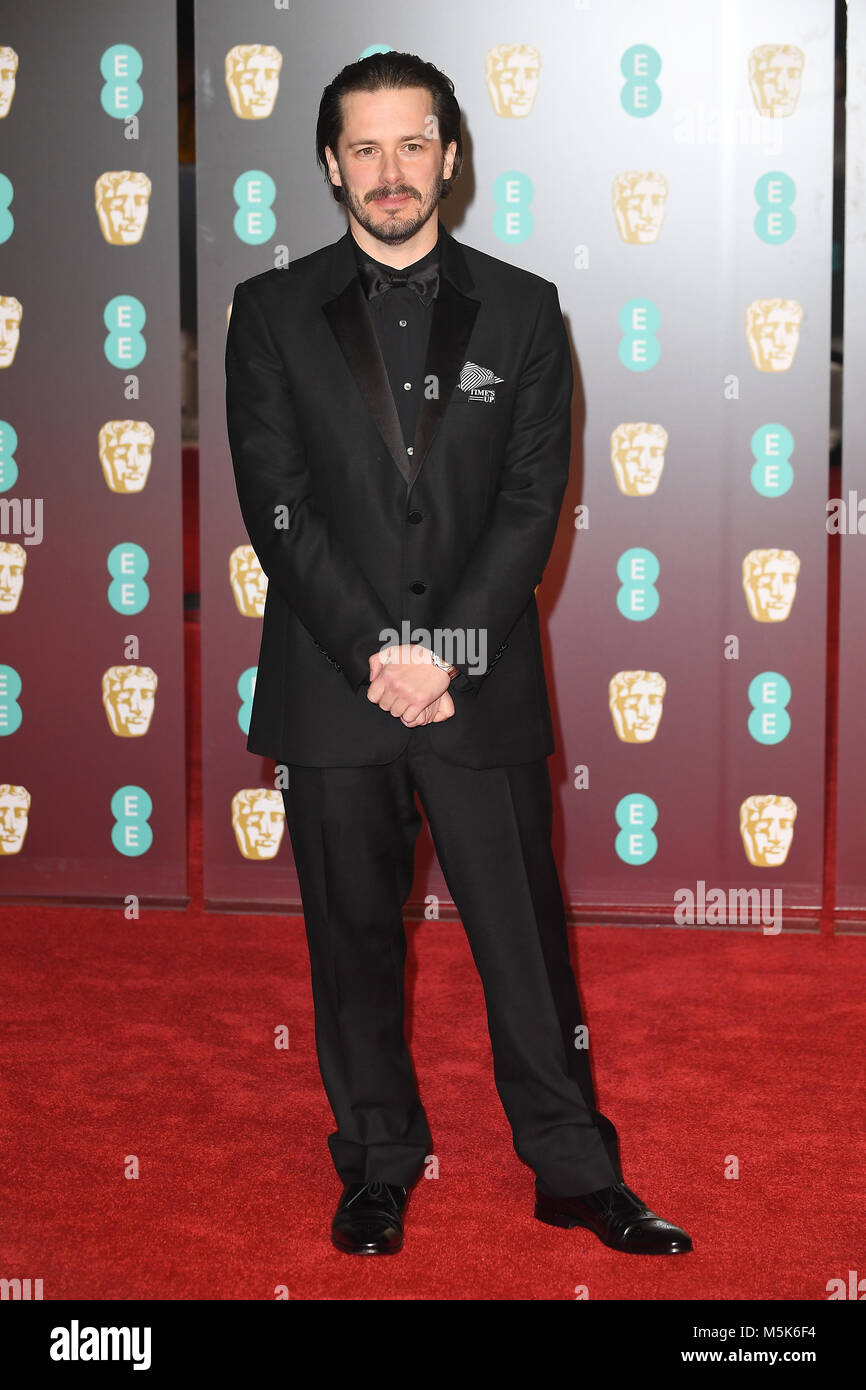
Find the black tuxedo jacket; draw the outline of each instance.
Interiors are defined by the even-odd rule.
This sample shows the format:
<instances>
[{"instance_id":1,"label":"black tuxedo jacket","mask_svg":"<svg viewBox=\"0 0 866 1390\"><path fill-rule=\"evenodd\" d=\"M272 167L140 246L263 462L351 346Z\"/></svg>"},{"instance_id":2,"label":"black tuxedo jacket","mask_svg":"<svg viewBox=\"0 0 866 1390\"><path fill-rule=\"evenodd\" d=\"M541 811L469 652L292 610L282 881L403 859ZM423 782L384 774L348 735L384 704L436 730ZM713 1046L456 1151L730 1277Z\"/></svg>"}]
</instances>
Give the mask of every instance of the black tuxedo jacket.
<instances>
[{"instance_id":1,"label":"black tuxedo jacket","mask_svg":"<svg viewBox=\"0 0 866 1390\"><path fill-rule=\"evenodd\" d=\"M370 655L409 630L475 631L486 640L487 670L460 667L469 680L452 682L454 717L429 727L433 746L445 760L480 769L546 757L554 748L534 592L549 556L569 471L572 366L555 285L459 242L442 228L439 289L434 304L422 400L412 456L408 455L350 241L351 233L282 269L265 271L235 288L226 347L227 427L243 523L269 583L247 748L281 762L318 766L382 764L398 757L411 735L401 721L367 700ZM473 397L474 377L468 362L488 373Z\"/></svg>"}]
</instances>

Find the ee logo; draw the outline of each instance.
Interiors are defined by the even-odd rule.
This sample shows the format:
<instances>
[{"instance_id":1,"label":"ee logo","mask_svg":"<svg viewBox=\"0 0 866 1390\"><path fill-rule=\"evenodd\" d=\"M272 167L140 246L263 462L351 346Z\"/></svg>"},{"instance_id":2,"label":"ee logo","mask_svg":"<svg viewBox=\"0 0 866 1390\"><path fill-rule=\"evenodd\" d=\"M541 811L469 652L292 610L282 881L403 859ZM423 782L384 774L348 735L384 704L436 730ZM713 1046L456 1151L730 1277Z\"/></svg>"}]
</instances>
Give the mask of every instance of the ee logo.
<instances>
[{"instance_id":1,"label":"ee logo","mask_svg":"<svg viewBox=\"0 0 866 1390\"><path fill-rule=\"evenodd\" d=\"M660 55L653 47L645 44L636 44L627 49L621 60L621 70L626 80L620 92L622 106L629 115L642 118L653 114L658 110L661 100L661 92L656 81L662 66Z\"/></svg>"},{"instance_id":2,"label":"ee logo","mask_svg":"<svg viewBox=\"0 0 866 1390\"><path fill-rule=\"evenodd\" d=\"M653 800L644 794L634 793L625 796L617 803L615 814L616 822L620 829L615 842L616 852L622 861L630 865L637 865L649 862L657 852L658 844L653 828L658 818L658 810Z\"/></svg>"},{"instance_id":3,"label":"ee logo","mask_svg":"<svg viewBox=\"0 0 866 1390\"><path fill-rule=\"evenodd\" d=\"M14 454L18 441L17 433L12 425L8 421L0 420L0 492L6 491L15 485L18 478L18 469L14 458Z\"/></svg>"},{"instance_id":4,"label":"ee logo","mask_svg":"<svg viewBox=\"0 0 866 1390\"><path fill-rule=\"evenodd\" d=\"M105 356L113 366L120 368L133 368L140 364L146 354L146 342L141 332L146 319L146 312L139 299L128 295L119 295L110 300L104 310L103 319L108 332L104 345Z\"/></svg>"},{"instance_id":5,"label":"ee logo","mask_svg":"<svg viewBox=\"0 0 866 1390\"><path fill-rule=\"evenodd\" d=\"M796 186L791 176L779 171L772 171L761 176L755 184L754 193L759 209L754 218L754 229L758 237L768 245L779 245L785 243L793 236L796 226L796 219L790 207L796 196Z\"/></svg>"},{"instance_id":6,"label":"ee logo","mask_svg":"<svg viewBox=\"0 0 866 1390\"><path fill-rule=\"evenodd\" d=\"M620 311L618 323L622 333L618 351L620 361L627 369L638 372L649 370L657 364L660 354L660 346L656 337L660 324L660 310L650 300L634 299L627 302Z\"/></svg>"},{"instance_id":7,"label":"ee logo","mask_svg":"<svg viewBox=\"0 0 866 1390\"><path fill-rule=\"evenodd\" d=\"M152 799L143 788L133 785L120 787L113 795L109 806L115 822L111 832L112 845L120 854L133 857L146 853L152 845L153 833L148 821L153 809Z\"/></svg>"},{"instance_id":8,"label":"ee logo","mask_svg":"<svg viewBox=\"0 0 866 1390\"><path fill-rule=\"evenodd\" d=\"M271 206L276 196L276 186L272 178L265 171L253 170L241 174L236 180L233 187L233 195L237 208L233 223L236 236L246 244L257 245L269 240L276 231L276 219Z\"/></svg>"},{"instance_id":9,"label":"ee logo","mask_svg":"<svg viewBox=\"0 0 866 1390\"><path fill-rule=\"evenodd\" d=\"M0 172L0 244L4 243L11 237L14 227L14 219L9 207L14 195L13 186L8 177Z\"/></svg>"},{"instance_id":10,"label":"ee logo","mask_svg":"<svg viewBox=\"0 0 866 1390\"><path fill-rule=\"evenodd\" d=\"M785 677L776 672L763 672L753 678L748 689L748 699L753 708L748 719L748 731L755 741L767 745L779 743L787 737L791 727L791 720L786 708L791 698L792 692L790 684Z\"/></svg>"},{"instance_id":11,"label":"ee logo","mask_svg":"<svg viewBox=\"0 0 866 1390\"><path fill-rule=\"evenodd\" d=\"M142 58L135 48L126 44L117 44L106 50L100 61L100 70L104 83L100 97L103 109L111 118L122 119L138 113L143 101L143 93L138 81L143 69Z\"/></svg>"},{"instance_id":12,"label":"ee logo","mask_svg":"<svg viewBox=\"0 0 866 1390\"><path fill-rule=\"evenodd\" d=\"M10 735L16 732L22 722L22 712L18 702L22 687L21 678L15 669L6 665L0 665L0 736Z\"/></svg>"},{"instance_id":13,"label":"ee logo","mask_svg":"<svg viewBox=\"0 0 866 1390\"><path fill-rule=\"evenodd\" d=\"M127 614L137 614L144 609L149 601L149 589L144 577L149 569L149 557L141 547L134 543L119 543L109 552L106 566L113 579L108 589L108 600L116 612Z\"/></svg>"},{"instance_id":14,"label":"ee logo","mask_svg":"<svg viewBox=\"0 0 866 1390\"><path fill-rule=\"evenodd\" d=\"M242 702L237 713L238 724L245 735L249 734L253 697L256 683L257 667L246 668L238 679L236 688Z\"/></svg>"},{"instance_id":15,"label":"ee logo","mask_svg":"<svg viewBox=\"0 0 866 1390\"><path fill-rule=\"evenodd\" d=\"M655 585L660 573L659 561L652 551L639 547L624 552L618 560L616 570L621 586L617 594L617 607L623 616L633 621L643 621L652 617L657 612L660 600Z\"/></svg>"},{"instance_id":16,"label":"ee logo","mask_svg":"<svg viewBox=\"0 0 866 1390\"><path fill-rule=\"evenodd\" d=\"M530 178L520 171L509 171L499 175L493 184L493 195L496 208L493 219L494 234L504 243L521 243L531 235L534 229L534 218L530 208L534 195L534 187Z\"/></svg>"},{"instance_id":17,"label":"ee logo","mask_svg":"<svg viewBox=\"0 0 866 1390\"><path fill-rule=\"evenodd\" d=\"M755 460L750 476L753 489L763 496L771 498L784 495L792 486L794 475L789 459L794 447L793 434L783 425L771 423L762 426L754 432L751 441L752 454Z\"/></svg>"}]
</instances>

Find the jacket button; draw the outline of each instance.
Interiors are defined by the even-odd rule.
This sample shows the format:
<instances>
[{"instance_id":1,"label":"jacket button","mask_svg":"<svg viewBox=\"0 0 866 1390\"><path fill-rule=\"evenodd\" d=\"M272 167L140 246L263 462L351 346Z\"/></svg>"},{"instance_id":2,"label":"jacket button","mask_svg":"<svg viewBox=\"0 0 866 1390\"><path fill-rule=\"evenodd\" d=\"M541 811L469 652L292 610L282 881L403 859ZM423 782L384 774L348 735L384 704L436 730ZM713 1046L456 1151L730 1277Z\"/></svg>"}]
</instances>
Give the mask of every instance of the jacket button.
<instances>
[{"instance_id":1,"label":"jacket button","mask_svg":"<svg viewBox=\"0 0 866 1390\"><path fill-rule=\"evenodd\" d=\"M418 595L422 594L427 590L427 586L424 582L416 581L409 586L411 591Z\"/></svg>"},{"instance_id":2,"label":"jacket button","mask_svg":"<svg viewBox=\"0 0 866 1390\"><path fill-rule=\"evenodd\" d=\"M423 519L423 515L417 511L412 511L408 516L408 520L412 525L420 523Z\"/></svg>"}]
</instances>

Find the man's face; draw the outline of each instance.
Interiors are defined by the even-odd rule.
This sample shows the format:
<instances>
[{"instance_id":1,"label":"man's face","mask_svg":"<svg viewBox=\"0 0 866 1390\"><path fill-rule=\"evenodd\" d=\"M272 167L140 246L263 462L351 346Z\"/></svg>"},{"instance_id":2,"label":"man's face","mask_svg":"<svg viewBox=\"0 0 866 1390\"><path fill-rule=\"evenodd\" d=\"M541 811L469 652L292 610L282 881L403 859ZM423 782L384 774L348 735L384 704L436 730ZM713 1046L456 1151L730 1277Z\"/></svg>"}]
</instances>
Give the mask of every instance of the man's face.
<instances>
[{"instance_id":1,"label":"man's face","mask_svg":"<svg viewBox=\"0 0 866 1390\"><path fill-rule=\"evenodd\" d=\"M341 187L349 216L371 235L390 245L400 245L417 233L432 216L439 202L444 180L450 177L457 144L452 141L444 155L433 114L431 93L421 87L405 89L347 93L342 99L343 125L336 153L327 147L326 154L331 181Z\"/></svg>"}]
</instances>

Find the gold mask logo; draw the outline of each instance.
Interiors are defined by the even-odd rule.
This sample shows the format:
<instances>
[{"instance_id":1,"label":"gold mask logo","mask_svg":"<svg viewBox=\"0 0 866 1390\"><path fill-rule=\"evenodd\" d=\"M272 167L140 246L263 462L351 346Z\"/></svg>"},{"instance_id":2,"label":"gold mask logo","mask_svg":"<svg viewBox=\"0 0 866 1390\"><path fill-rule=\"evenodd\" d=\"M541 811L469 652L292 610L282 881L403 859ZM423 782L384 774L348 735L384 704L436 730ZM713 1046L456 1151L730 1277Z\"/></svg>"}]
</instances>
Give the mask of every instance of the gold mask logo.
<instances>
[{"instance_id":1,"label":"gold mask logo","mask_svg":"<svg viewBox=\"0 0 866 1390\"><path fill-rule=\"evenodd\" d=\"M99 456L105 481L112 492L129 494L141 492L145 487L150 471L155 433L153 428L148 422L129 420L112 420L104 423L99 432L98 441Z\"/></svg>"},{"instance_id":2,"label":"gold mask logo","mask_svg":"<svg viewBox=\"0 0 866 1390\"><path fill-rule=\"evenodd\" d=\"M229 558L230 583L238 611L244 616L263 617L267 590L267 579L252 546L242 545L232 551Z\"/></svg>"},{"instance_id":3,"label":"gold mask logo","mask_svg":"<svg viewBox=\"0 0 866 1390\"><path fill-rule=\"evenodd\" d=\"M0 120L8 115L14 97L16 84L16 75L19 61L17 53L10 46L0 45Z\"/></svg>"},{"instance_id":4,"label":"gold mask logo","mask_svg":"<svg viewBox=\"0 0 866 1390\"><path fill-rule=\"evenodd\" d=\"M798 46L787 44L762 44L751 50L748 59L749 80L754 104L760 115L777 118L789 117L794 113L801 90L805 56Z\"/></svg>"},{"instance_id":5,"label":"gold mask logo","mask_svg":"<svg viewBox=\"0 0 866 1390\"><path fill-rule=\"evenodd\" d=\"M225 78L231 105L235 115L241 119L263 119L272 115L279 88L279 76L283 61L281 52L272 45L254 44L246 45L240 44L230 49L225 58Z\"/></svg>"},{"instance_id":6,"label":"gold mask logo","mask_svg":"<svg viewBox=\"0 0 866 1390\"><path fill-rule=\"evenodd\" d=\"M100 175L95 184L95 207L100 228L106 242L113 245L125 246L139 243L147 221L152 183L145 173L130 171L107 171Z\"/></svg>"},{"instance_id":7,"label":"gold mask logo","mask_svg":"<svg viewBox=\"0 0 866 1390\"><path fill-rule=\"evenodd\" d=\"M522 118L532 113L538 88L541 64L540 49L528 44L502 44L492 48L487 52L485 62L485 79L492 106L496 115L506 118Z\"/></svg>"},{"instance_id":8,"label":"gold mask logo","mask_svg":"<svg viewBox=\"0 0 866 1390\"><path fill-rule=\"evenodd\" d=\"M280 792L274 789L242 789L235 794L232 800L232 823L238 847L245 858L251 860L271 860L275 858L281 842L285 826L285 810Z\"/></svg>"},{"instance_id":9,"label":"gold mask logo","mask_svg":"<svg viewBox=\"0 0 866 1390\"><path fill-rule=\"evenodd\" d=\"M13 296L0 296L0 368L10 367L14 361L20 337L20 329L23 312L22 306L18 299Z\"/></svg>"},{"instance_id":10,"label":"gold mask logo","mask_svg":"<svg viewBox=\"0 0 866 1390\"><path fill-rule=\"evenodd\" d=\"M0 615L14 612L17 608L23 588L24 572L27 561L27 554L23 547L15 542L0 542Z\"/></svg>"},{"instance_id":11,"label":"gold mask logo","mask_svg":"<svg viewBox=\"0 0 866 1390\"><path fill-rule=\"evenodd\" d=\"M632 171L620 172L614 179L612 189L612 203L616 224L623 241L630 244L648 244L657 241L662 226L668 192L668 181L663 174L651 171Z\"/></svg>"},{"instance_id":12,"label":"gold mask logo","mask_svg":"<svg viewBox=\"0 0 866 1390\"><path fill-rule=\"evenodd\" d=\"M743 585L750 616L758 622L784 622L790 615L795 597L800 564L799 558L793 551L780 549L752 550L744 559L742 567Z\"/></svg>"},{"instance_id":13,"label":"gold mask logo","mask_svg":"<svg viewBox=\"0 0 866 1390\"><path fill-rule=\"evenodd\" d=\"M149 731L155 706L155 699L158 681L156 674L151 668L144 666L126 665L109 667L102 675L102 698L109 725L113 734L119 737L137 737L145 735Z\"/></svg>"},{"instance_id":14,"label":"gold mask logo","mask_svg":"<svg viewBox=\"0 0 866 1390\"><path fill-rule=\"evenodd\" d=\"M742 841L749 863L757 867L777 867L785 863L793 838L797 807L791 797L775 795L751 795L741 803L739 814L740 832Z\"/></svg>"},{"instance_id":15,"label":"gold mask logo","mask_svg":"<svg viewBox=\"0 0 866 1390\"><path fill-rule=\"evenodd\" d=\"M627 743L645 743L653 740L658 730L663 710L663 702L666 690L666 681L660 673L652 671L618 671L609 682L609 706L615 731L620 740Z\"/></svg>"},{"instance_id":16,"label":"gold mask logo","mask_svg":"<svg viewBox=\"0 0 866 1390\"><path fill-rule=\"evenodd\" d=\"M27 830L31 797L29 791L23 786L8 784L0 784L0 856L17 854L21 850Z\"/></svg>"},{"instance_id":17,"label":"gold mask logo","mask_svg":"<svg viewBox=\"0 0 866 1390\"><path fill-rule=\"evenodd\" d=\"M753 364L759 371L776 372L788 370L792 365L799 342L799 332L803 317L803 309L796 301L780 298L754 300L746 309L746 336Z\"/></svg>"},{"instance_id":18,"label":"gold mask logo","mask_svg":"<svg viewBox=\"0 0 866 1390\"><path fill-rule=\"evenodd\" d=\"M639 422L622 423L613 430L610 437L611 461L615 479L620 492L626 496L639 497L651 495L656 492L663 471L668 433L659 423Z\"/></svg>"}]
</instances>

